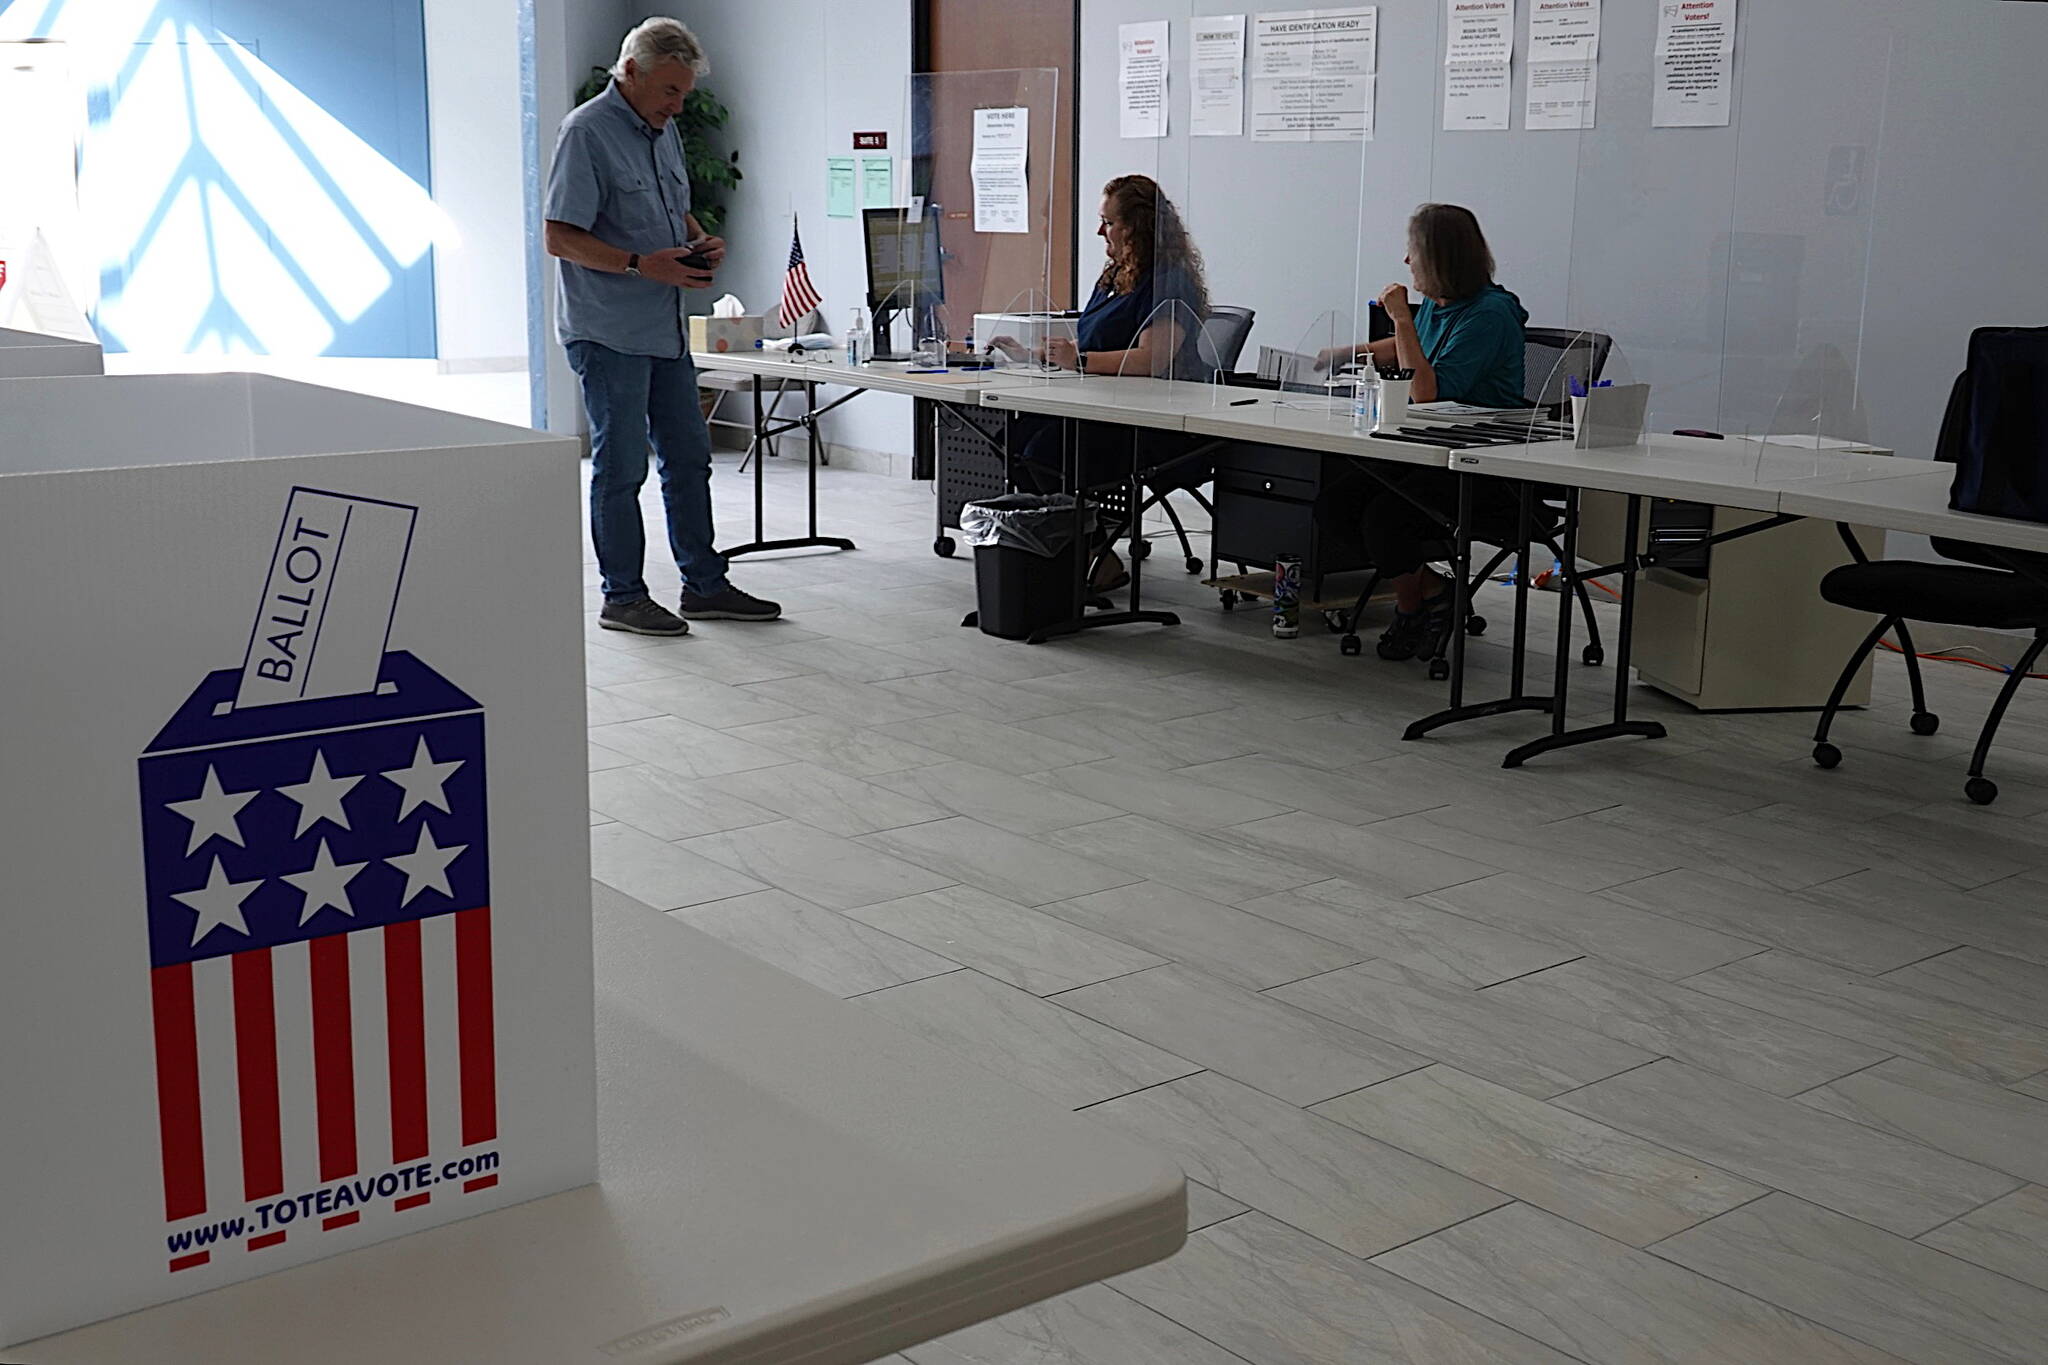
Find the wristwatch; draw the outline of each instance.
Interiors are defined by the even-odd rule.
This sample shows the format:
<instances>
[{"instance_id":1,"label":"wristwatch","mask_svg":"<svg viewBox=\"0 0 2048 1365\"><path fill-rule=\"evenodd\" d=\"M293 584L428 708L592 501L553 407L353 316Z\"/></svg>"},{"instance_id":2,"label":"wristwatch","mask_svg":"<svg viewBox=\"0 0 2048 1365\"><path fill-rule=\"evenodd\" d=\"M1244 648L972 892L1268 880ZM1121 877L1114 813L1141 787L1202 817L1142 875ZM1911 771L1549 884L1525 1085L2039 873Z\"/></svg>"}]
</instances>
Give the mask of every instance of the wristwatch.
<instances>
[{"instance_id":1,"label":"wristwatch","mask_svg":"<svg viewBox=\"0 0 2048 1365\"><path fill-rule=\"evenodd\" d=\"M1076 368L1078 373L1086 374L1088 358L1088 352L1076 350L1077 361Z\"/></svg>"},{"instance_id":2,"label":"wristwatch","mask_svg":"<svg viewBox=\"0 0 2048 1365\"><path fill-rule=\"evenodd\" d=\"M639 267L640 257L638 253L631 253L624 269L626 275L634 277L640 277L642 273Z\"/></svg>"}]
</instances>

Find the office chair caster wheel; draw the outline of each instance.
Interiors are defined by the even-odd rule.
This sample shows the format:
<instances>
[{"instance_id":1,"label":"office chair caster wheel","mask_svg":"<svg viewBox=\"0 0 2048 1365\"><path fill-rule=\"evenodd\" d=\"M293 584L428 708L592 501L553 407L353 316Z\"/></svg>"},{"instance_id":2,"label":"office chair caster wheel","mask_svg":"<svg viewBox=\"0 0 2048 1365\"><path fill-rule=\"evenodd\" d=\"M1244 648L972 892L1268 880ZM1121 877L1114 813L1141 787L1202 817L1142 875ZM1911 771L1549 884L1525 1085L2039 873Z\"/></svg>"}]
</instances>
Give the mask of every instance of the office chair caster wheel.
<instances>
[{"instance_id":1,"label":"office chair caster wheel","mask_svg":"<svg viewBox=\"0 0 2048 1365\"><path fill-rule=\"evenodd\" d=\"M1219 592L1221 609L1226 612L1234 611L1239 599L1236 591L1225 589Z\"/></svg>"},{"instance_id":2,"label":"office chair caster wheel","mask_svg":"<svg viewBox=\"0 0 2048 1365\"><path fill-rule=\"evenodd\" d=\"M1939 727L1939 716L1933 713L1917 712L1911 717L1910 728L1914 734L1924 736L1934 735Z\"/></svg>"},{"instance_id":3,"label":"office chair caster wheel","mask_svg":"<svg viewBox=\"0 0 2048 1365\"><path fill-rule=\"evenodd\" d=\"M1978 806L1986 806L1991 804L1997 799L1998 789L1995 783L1983 777L1972 777L1966 782L1965 793L1969 800Z\"/></svg>"},{"instance_id":4,"label":"office chair caster wheel","mask_svg":"<svg viewBox=\"0 0 2048 1365\"><path fill-rule=\"evenodd\" d=\"M1823 742L1816 745L1813 751L1813 759L1818 766L1825 770L1831 770L1837 767L1842 759L1842 754L1838 747L1830 743Z\"/></svg>"},{"instance_id":5,"label":"office chair caster wheel","mask_svg":"<svg viewBox=\"0 0 2048 1365\"><path fill-rule=\"evenodd\" d=\"M1489 623L1485 617L1475 614L1467 617L1465 628L1468 635L1475 638L1483 636L1487 631Z\"/></svg>"},{"instance_id":6,"label":"office chair caster wheel","mask_svg":"<svg viewBox=\"0 0 2048 1365\"><path fill-rule=\"evenodd\" d=\"M934 553L938 556L948 558L953 557L957 547L956 542L952 537L940 536L934 541L933 546Z\"/></svg>"},{"instance_id":7,"label":"office chair caster wheel","mask_svg":"<svg viewBox=\"0 0 2048 1365\"><path fill-rule=\"evenodd\" d=\"M1585 665L1597 667L1603 663L1605 658L1604 648L1596 644L1589 644L1582 650L1582 659Z\"/></svg>"},{"instance_id":8,"label":"office chair caster wheel","mask_svg":"<svg viewBox=\"0 0 2048 1365\"><path fill-rule=\"evenodd\" d=\"M1443 659L1430 659L1428 667L1428 676L1431 681L1444 681L1448 679L1451 671L1448 661Z\"/></svg>"},{"instance_id":9,"label":"office chair caster wheel","mask_svg":"<svg viewBox=\"0 0 2048 1365\"><path fill-rule=\"evenodd\" d=\"M1152 548L1150 540L1138 539L1131 544L1130 549L1131 557L1135 560L1143 560L1150 556Z\"/></svg>"},{"instance_id":10,"label":"office chair caster wheel","mask_svg":"<svg viewBox=\"0 0 2048 1365\"><path fill-rule=\"evenodd\" d=\"M1362 640L1357 634L1346 634L1340 640L1340 655L1347 657L1356 657L1362 654Z\"/></svg>"},{"instance_id":11,"label":"office chair caster wheel","mask_svg":"<svg viewBox=\"0 0 2048 1365\"><path fill-rule=\"evenodd\" d=\"M1185 559L1186 570L1190 574L1200 574L1205 569L1205 561L1198 557L1190 556Z\"/></svg>"}]
</instances>

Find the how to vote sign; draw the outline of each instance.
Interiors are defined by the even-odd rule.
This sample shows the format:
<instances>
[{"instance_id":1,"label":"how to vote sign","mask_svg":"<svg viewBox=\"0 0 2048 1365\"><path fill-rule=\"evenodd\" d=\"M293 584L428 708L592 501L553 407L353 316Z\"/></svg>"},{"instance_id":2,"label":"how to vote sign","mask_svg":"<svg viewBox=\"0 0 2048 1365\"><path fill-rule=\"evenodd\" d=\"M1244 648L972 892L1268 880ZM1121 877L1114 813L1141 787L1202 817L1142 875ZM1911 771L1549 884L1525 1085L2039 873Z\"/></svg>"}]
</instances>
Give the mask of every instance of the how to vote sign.
<instances>
[{"instance_id":1,"label":"how to vote sign","mask_svg":"<svg viewBox=\"0 0 2048 1365\"><path fill-rule=\"evenodd\" d=\"M195 565L187 628L211 643L213 668L168 623L128 636L60 629L54 653L87 695L67 702L51 676L5 680L49 718L36 777L11 762L0 773L9 812L55 803L74 817L41 821L57 844L19 849L31 882L4 912L69 987L40 993L25 958L0 963L0 1095L0 1343L12 1342L563 1189L594 1179L588 907L578 735L558 725L580 714L577 614L568 597L541 590L533 609L568 608L555 631L507 616L502 639L470 634L473 583L436 581L446 566L528 576L508 563L530 516L528 550L575 578L573 529L547 528L553 512L574 510L574 489L536 464L532 504L495 529L466 514L458 456L439 450L408 472L375 455L148 470L137 477L205 481L208 468L240 476L219 486L234 510L175 496L153 505L207 506L218 530L168 553ZM208 582L262 584L253 620ZM359 477L300 481L325 462ZM0 472L0 508L23 488ZM504 466L479 463L473 480L504 478ZM109 740L133 734L122 760Z\"/></svg>"}]
</instances>

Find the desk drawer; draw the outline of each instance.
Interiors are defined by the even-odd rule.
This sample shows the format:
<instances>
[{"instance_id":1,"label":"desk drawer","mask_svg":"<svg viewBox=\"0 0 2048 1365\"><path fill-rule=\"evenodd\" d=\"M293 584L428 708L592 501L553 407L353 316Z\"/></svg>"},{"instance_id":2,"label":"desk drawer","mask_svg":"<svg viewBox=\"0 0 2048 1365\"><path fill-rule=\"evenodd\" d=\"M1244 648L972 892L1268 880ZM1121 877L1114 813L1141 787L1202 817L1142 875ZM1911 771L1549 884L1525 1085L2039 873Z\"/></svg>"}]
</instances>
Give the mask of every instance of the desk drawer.
<instances>
[{"instance_id":1,"label":"desk drawer","mask_svg":"<svg viewBox=\"0 0 2048 1365\"><path fill-rule=\"evenodd\" d=\"M1319 480L1325 457L1315 453L1283 447L1231 444L1217 452L1215 464L1220 474L1225 471L1282 477L1314 483Z\"/></svg>"},{"instance_id":2,"label":"desk drawer","mask_svg":"<svg viewBox=\"0 0 2048 1365\"><path fill-rule=\"evenodd\" d=\"M1318 496L1318 484L1310 479L1236 469L1218 468L1213 478L1218 499L1230 494L1248 498L1285 499L1311 504Z\"/></svg>"},{"instance_id":3,"label":"desk drawer","mask_svg":"<svg viewBox=\"0 0 2048 1365\"><path fill-rule=\"evenodd\" d=\"M1214 501L1215 514L1212 530L1212 553L1217 560L1266 566L1281 556L1313 557L1315 546L1315 521L1313 505L1308 501L1234 490L1219 480Z\"/></svg>"}]
</instances>

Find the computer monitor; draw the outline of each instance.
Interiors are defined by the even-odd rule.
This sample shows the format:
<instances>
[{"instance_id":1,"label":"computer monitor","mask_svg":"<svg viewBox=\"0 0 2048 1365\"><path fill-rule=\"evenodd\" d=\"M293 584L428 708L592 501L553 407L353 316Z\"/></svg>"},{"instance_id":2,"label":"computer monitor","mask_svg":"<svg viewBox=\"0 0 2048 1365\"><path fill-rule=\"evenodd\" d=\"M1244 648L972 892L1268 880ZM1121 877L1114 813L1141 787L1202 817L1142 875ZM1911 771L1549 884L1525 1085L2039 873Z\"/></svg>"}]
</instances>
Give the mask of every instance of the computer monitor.
<instances>
[{"instance_id":1,"label":"computer monitor","mask_svg":"<svg viewBox=\"0 0 2048 1365\"><path fill-rule=\"evenodd\" d=\"M899 311L913 306L922 310L943 301L943 258L940 245L938 212L930 205L914 223L901 208L865 208L863 218L868 289L867 303L871 310Z\"/></svg>"}]
</instances>

